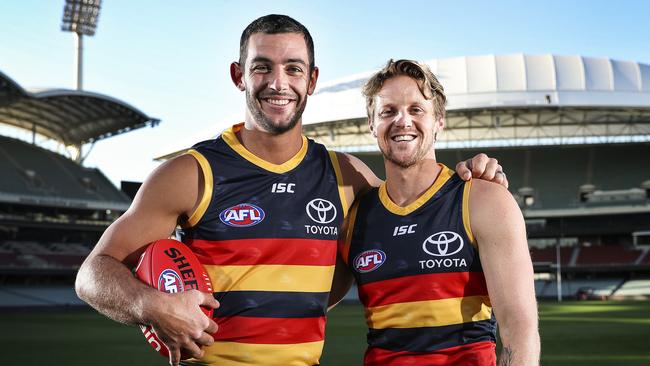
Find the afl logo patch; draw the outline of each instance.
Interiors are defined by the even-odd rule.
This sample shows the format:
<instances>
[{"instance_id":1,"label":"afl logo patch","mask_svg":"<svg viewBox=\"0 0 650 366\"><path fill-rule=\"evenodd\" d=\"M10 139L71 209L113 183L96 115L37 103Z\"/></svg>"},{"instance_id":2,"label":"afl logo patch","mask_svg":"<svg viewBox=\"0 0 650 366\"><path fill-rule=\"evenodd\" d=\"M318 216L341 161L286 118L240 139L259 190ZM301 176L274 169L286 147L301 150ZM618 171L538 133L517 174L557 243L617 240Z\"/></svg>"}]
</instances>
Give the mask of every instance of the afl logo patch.
<instances>
[{"instance_id":1,"label":"afl logo patch","mask_svg":"<svg viewBox=\"0 0 650 366\"><path fill-rule=\"evenodd\" d=\"M425 252L433 256L442 257L447 257L460 252L464 244L463 240L458 233L450 231L442 231L444 232L439 232L430 236L423 242L422 247Z\"/></svg>"},{"instance_id":2,"label":"afl logo patch","mask_svg":"<svg viewBox=\"0 0 650 366\"><path fill-rule=\"evenodd\" d=\"M219 216L221 221L225 224L232 227L248 227L256 225L263 221L265 214L261 208L252 204L246 203L242 203L228 208L221 212Z\"/></svg>"},{"instance_id":3,"label":"afl logo patch","mask_svg":"<svg viewBox=\"0 0 650 366\"><path fill-rule=\"evenodd\" d=\"M310 219L320 224L327 224L331 222L336 218L337 214L336 208L333 203L327 200L321 198L317 198L310 201L306 206L306 212Z\"/></svg>"},{"instance_id":4,"label":"afl logo patch","mask_svg":"<svg viewBox=\"0 0 650 366\"><path fill-rule=\"evenodd\" d=\"M170 293L176 293L184 291L184 285L179 275L174 270L170 269L166 269L159 274L158 283L158 289L165 292Z\"/></svg>"},{"instance_id":5,"label":"afl logo patch","mask_svg":"<svg viewBox=\"0 0 650 366\"><path fill-rule=\"evenodd\" d=\"M380 267L384 263L386 259L386 255L383 251L379 250L369 250L361 253L357 255L353 262L355 270L361 273L365 273L373 271Z\"/></svg>"}]
</instances>

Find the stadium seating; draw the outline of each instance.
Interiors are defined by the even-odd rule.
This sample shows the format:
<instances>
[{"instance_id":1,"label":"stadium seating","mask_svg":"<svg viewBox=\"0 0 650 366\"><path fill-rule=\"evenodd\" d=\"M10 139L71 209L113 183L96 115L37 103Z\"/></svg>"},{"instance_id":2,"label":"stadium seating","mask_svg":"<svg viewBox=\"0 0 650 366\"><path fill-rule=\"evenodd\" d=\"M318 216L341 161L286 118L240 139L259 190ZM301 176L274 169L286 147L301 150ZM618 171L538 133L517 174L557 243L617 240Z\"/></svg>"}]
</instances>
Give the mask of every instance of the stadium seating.
<instances>
[{"instance_id":1,"label":"stadium seating","mask_svg":"<svg viewBox=\"0 0 650 366\"><path fill-rule=\"evenodd\" d=\"M551 146L541 146L521 148L508 148L445 150L441 149L436 151L437 159L451 167L458 161L469 158L482 151L492 157L497 158L507 173L510 184L509 190L516 194L521 187L532 187L534 192L535 202L531 207L540 209L581 207L591 205L580 200L580 187L585 184L593 184L596 190L622 190L640 187L642 183L650 178L650 170L638 168L647 166L647 157L650 152L647 144L614 144L589 146L581 145ZM629 202L615 202L612 204L639 204L638 199L633 199Z\"/></svg>"},{"instance_id":2,"label":"stadium seating","mask_svg":"<svg viewBox=\"0 0 650 366\"><path fill-rule=\"evenodd\" d=\"M601 279L587 280L589 279L571 280L563 279L562 284L562 297L575 298L579 289L589 288L593 289L593 295L603 298L604 297L610 297L613 291L625 280L621 278L617 278L613 279ZM548 281L538 280L536 283L536 296L539 298L558 298L557 285L555 281Z\"/></svg>"},{"instance_id":3,"label":"stadium seating","mask_svg":"<svg viewBox=\"0 0 650 366\"><path fill-rule=\"evenodd\" d=\"M5 307L45 306L56 306L85 305L76 295L72 286L69 286L31 286L27 287L23 286L0 286L0 308Z\"/></svg>"},{"instance_id":4,"label":"stadium seating","mask_svg":"<svg viewBox=\"0 0 650 366\"><path fill-rule=\"evenodd\" d=\"M40 243L32 241L5 241L0 244L0 267L23 268L68 268L77 269L81 264L90 251L90 247L79 243Z\"/></svg>"},{"instance_id":5,"label":"stadium seating","mask_svg":"<svg viewBox=\"0 0 650 366\"><path fill-rule=\"evenodd\" d=\"M621 265L619 264L633 265L643 252L642 250L625 248L621 246L594 246L592 247L582 247L576 263L576 265Z\"/></svg>"},{"instance_id":6,"label":"stadium seating","mask_svg":"<svg viewBox=\"0 0 650 366\"><path fill-rule=\"evenodd\" d=\"M106 201L124 203L129 204L128 197L111 184L105 176L97 169L86 168L77 164L61 155L16 139L0 136L0 168L3 172L3 179L0 179L0 192L20 195L53 197L97 201Z\"/></svg>"},{"instance_id":7,"label":"stadium seating","mask_svg":"<svg viewBox=\"0 0 650 366\"><path fill-rule=\"evenodd\" d=\"M548 247L542 249L534 248L530 248L531 258L534 263L556 263L556 247ZM560 249L561 265L568 265L573 255L574 247L561 247Z\"/></svg>"},{"instance_id":8,"label":"stadium seating","mask_svg":"<svg viewBox=\"0 0 650 366\"><path fill-rule=\"evenodd\" d=\"M636 279L625 282L613 295L616 298L643 298L645 299L650 298L650 279Z\"/></svg>"}]
</instances>

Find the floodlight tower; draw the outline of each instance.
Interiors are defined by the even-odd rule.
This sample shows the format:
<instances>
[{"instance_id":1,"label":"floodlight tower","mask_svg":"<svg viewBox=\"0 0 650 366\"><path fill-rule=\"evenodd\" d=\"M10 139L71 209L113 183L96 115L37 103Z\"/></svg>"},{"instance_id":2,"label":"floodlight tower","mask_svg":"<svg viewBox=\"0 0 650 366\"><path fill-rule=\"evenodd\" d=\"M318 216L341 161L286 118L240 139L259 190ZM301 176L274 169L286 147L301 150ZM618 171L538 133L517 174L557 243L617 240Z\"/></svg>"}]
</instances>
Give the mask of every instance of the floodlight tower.
<instances>
[{"instance_id":1,"label":"floodlight tower","mask_svg":"<svg viewBox=\"0 0 650 366\"><path fill-rule=\"evenodd\" d=\"M95 32L100 10L101 0L65 0L64 11L61 30L75 33L76 55L76 78L75 82L77 90L81 90L83 84L82 80L83 66L83 44L82 39L83 35L93 36Z\"/></svg>"}]
</instances>

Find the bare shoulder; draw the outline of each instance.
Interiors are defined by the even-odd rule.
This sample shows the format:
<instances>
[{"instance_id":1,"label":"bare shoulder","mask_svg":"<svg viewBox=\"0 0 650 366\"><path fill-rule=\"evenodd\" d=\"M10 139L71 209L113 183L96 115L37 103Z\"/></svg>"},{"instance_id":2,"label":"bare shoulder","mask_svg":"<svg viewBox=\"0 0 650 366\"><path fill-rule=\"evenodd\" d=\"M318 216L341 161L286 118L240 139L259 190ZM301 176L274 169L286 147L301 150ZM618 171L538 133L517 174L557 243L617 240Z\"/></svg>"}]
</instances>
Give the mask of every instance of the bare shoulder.
<instances>
[{"instance_id":1,"label":"bare shoulder","mask_svg":"<svg viewBox=\"0 0 650 366\"><path fill-rule=\"evenodd\" d=\"M484 180L478 179L472 179L471 184L472 184L470 192L470 205L475 204L505 204L511 201L515 203L511 193L502 185Z\"/></svg>"},{"instance_id":2,"label":"bare shoulder","mask_svg":"<svg viewBox=\"0 0 650 366\"><path fill-rule=\"evenodd\" d=\"M469 197L470 220L472 229L479 237L487 231L493 231L498 228L505 229L512 225L520 226L523 222L523 217L520 209L511 193L502 185L483 180L473 179Z\"/></svg>"},{"instance_id":3,"label":"bare shoulder","mask_svg":"<svg viewBox=\"0 0 650 366\"><path fill-rule=\"evenodd\" d=\"M145 245L155 240L168 237L174 230L180 218L189 215L198 204L203 190L203 182L200 168L195 158L190 155L183 155L163 163L152 172L143 183L129 209L105 231L91 255L105 254L113 257L118 260L133 263Z\"/></svg>"},{"instance_id":4,"label":"bare shoulder","mask_svg":"<svg viewBox=\"0 0 650 366\"><path fill-rule=\"evenodd\" d=\"M379 186L382 182L366 164L358 158L350 154L340 152L336 152L342 171L344 181L357 185L355 192L361 191L370 187L374 187Z\"/></svg>"},{"instance_id":5,"label":"bare shoulder","mask_svg":"<svg viewBox=\"0 0 650 366\"><path fill-rule=\"evenodd\" d=\"M193 156L187 154L172 159L165 162L155 169L145 180L140 188L131 208L138 209L141 204L149 205L150 204L167 206L171 209L177 209L180 213L191 210L193 205L197 200L199 193L199 189L202 185L202 178L201 169L197 161Z\"/></svg>"},{"instance_id":6,"label":"bare shoulder","mask_svg":"<svg viewBox=\"0 0 650 366\"><path fill-rule=\"evenodd\" d=\"M363 161L352 155L340 152L335 152L341 172L343 187L348 205L351 205L357 196L373 187L379 186L382 182Z\"/></svg>"}]
</instances>

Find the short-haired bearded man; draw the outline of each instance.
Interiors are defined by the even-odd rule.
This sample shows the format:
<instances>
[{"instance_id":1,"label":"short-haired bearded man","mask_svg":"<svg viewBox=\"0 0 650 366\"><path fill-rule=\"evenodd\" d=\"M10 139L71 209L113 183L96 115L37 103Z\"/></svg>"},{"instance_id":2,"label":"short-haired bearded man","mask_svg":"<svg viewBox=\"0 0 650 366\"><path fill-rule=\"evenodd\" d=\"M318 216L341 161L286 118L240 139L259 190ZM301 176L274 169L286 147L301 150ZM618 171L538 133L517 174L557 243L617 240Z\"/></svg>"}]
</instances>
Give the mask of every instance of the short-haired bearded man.
<instances>
[{"instance_id":1,"label":"short-haired bearded man","mask_svg":"<svg viewBox=\"0 0 650 366\"><path fill-rule=\"evenodd\" d=\"M498 320L502 349L498 365L538 365L540 347L532 265L527 244L523 216L513 197L504 186L481 180L465 181L445 166L436 161L435 142L445 125L445 97L443 88L427 66L411 60L392 61L370 78L363 89L366 98L370 129L384 157L386 181L361 196L351 209L340 237L340 256L345 266L337 267L330 303L335 303L347 289L354 276L365 311L368 328L368 347L364 360L364 366L421 365L447 365L480 366L496 364L496 328Z\"/></svg>"},{"instance_id":2,"label":"short-haired bearded man","mask_svg":"<svg viewBox=\"0 0 650 366\"><path fill-rule=\"evenodd\" d=\"M78 296L111 319L125 323L150 325L169 350L171 366L181 363L181 350L193 357L182 364L229 366L242 365L318 365L323 346L327 303L336 261L336 243L339 226L356 194L381 183L368 167L350 155L332 152L302 135L301 117L309 96L314 92L319 73L315 63L312 37L302 24L285 15L268 15L252 21L241 36L239 61L231 64L230 71L233 84L246 95L245 120L229 128L214 140L198 143L187 153L164 163L146 179L128 211L110 226L79 270L76 285ZM209 274L215 293L207 294L193 290L174 294L160 292L134 279L131 271L147 244L170 235L181 224L183 242L191 248ZM460 173L508 184L496 171L500 169L495 161L482 154L472 160L471 173L464 162L457 165ZM214 309L211 317L204 315L199 306ZM318 216L313 210L328 211L325 217Z\"/></svg>"}]
</instances>

